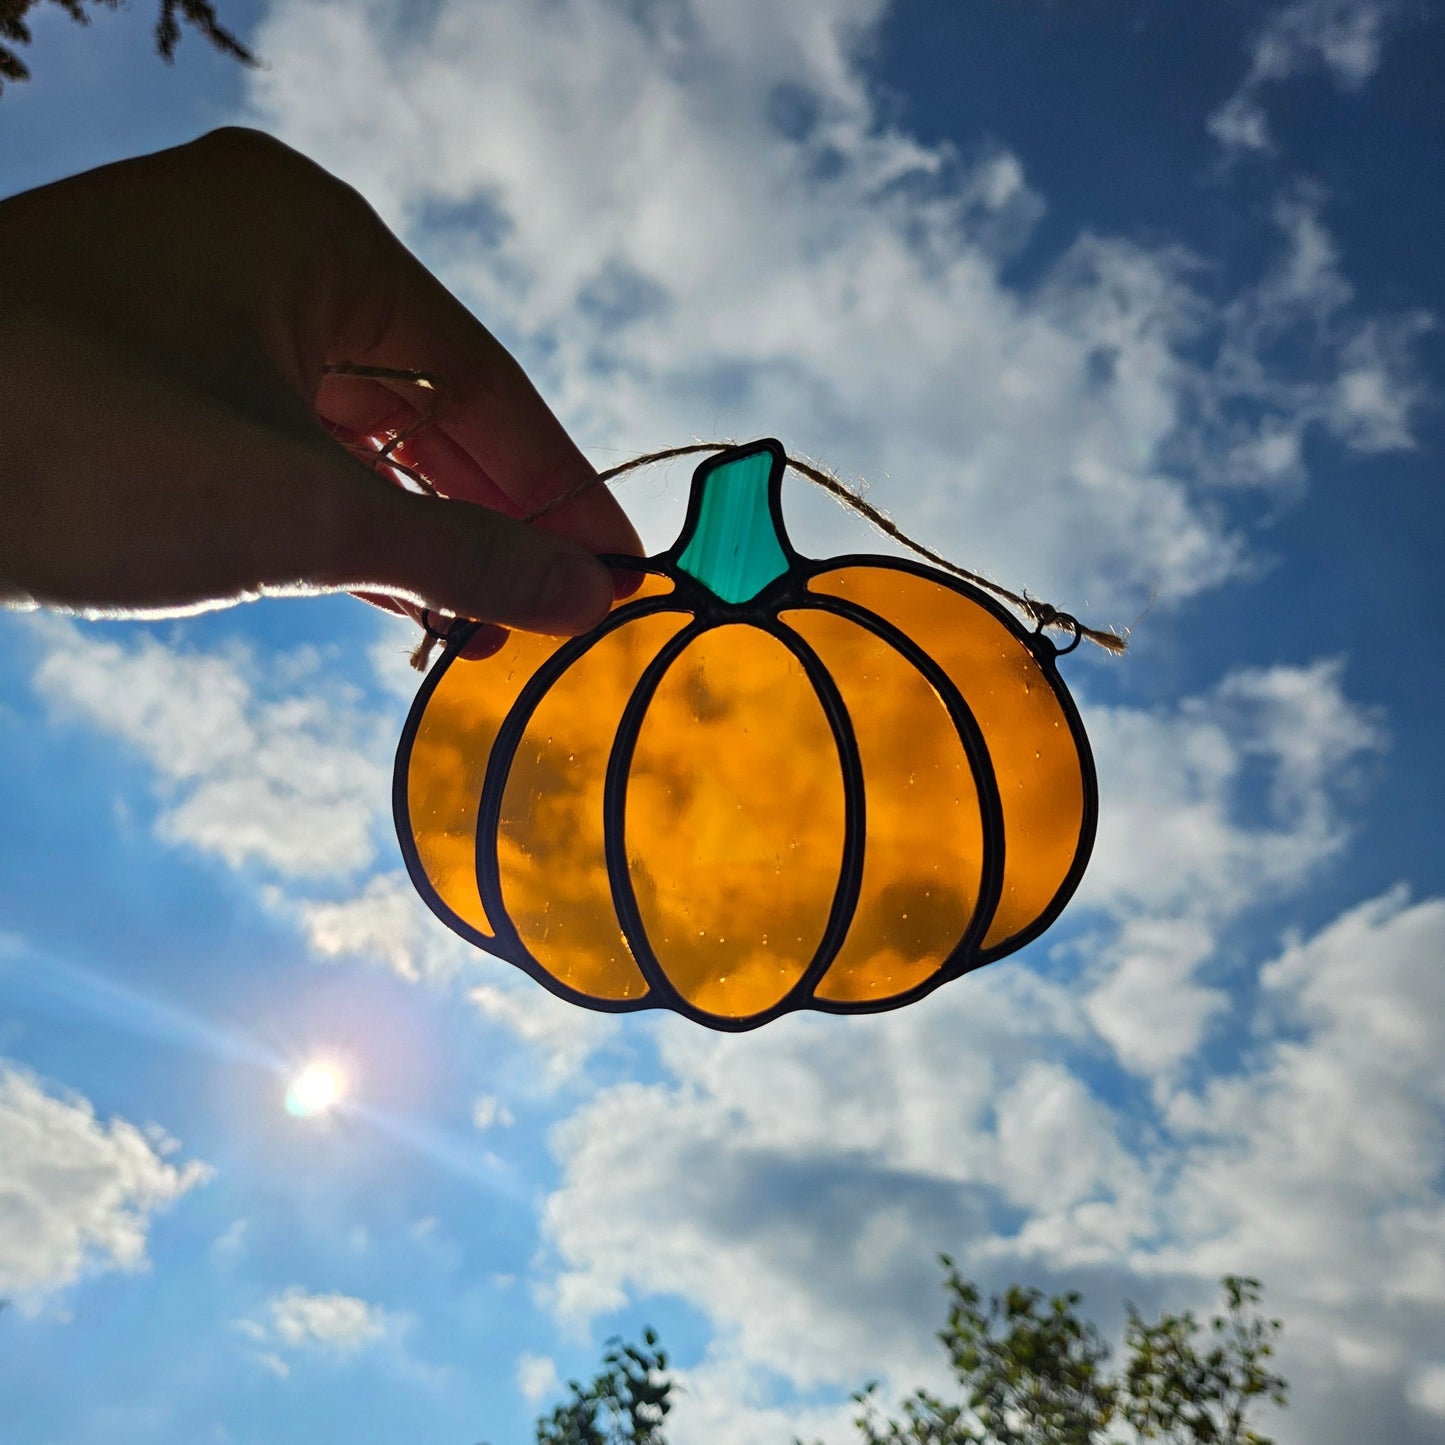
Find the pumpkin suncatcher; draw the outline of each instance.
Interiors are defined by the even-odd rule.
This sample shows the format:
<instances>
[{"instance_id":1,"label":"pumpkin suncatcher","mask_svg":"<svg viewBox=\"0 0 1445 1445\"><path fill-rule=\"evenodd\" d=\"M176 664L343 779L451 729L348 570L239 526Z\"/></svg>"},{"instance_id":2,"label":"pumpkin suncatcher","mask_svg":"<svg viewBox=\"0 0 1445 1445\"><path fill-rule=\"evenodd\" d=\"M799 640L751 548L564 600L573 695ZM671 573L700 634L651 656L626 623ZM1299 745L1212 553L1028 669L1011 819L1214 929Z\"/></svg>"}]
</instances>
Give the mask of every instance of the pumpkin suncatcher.
<instances>
[{"instance_id":1,"label":"pumpkin suncatcher","mask_svg":"<svg viewBox=\"0 0 1445 1445\"><path fill-rule=\"evenodd\" d=\"M893 1008L1025 945L1051 924L1078 885L1092 845L1098 804L1091 755L1076 708L1056 671L1057 646L973 586L917 562L867 554L808 560L788 540L779 500L786 455L776 440L721 451L696 469L684 529L670 549L647 559L608 557L609 565L641 573L639 588L589 634L568 640L513 632L499 655L480 664L457 660L471 629L459 629L421 687L400 740L394 784L394 814L408 870L423 899L457 933L578 1004L614 1012L664 1006L717 1029L746 1030L796 1008L855 1014Z\"/></svg>"}]
</instances>

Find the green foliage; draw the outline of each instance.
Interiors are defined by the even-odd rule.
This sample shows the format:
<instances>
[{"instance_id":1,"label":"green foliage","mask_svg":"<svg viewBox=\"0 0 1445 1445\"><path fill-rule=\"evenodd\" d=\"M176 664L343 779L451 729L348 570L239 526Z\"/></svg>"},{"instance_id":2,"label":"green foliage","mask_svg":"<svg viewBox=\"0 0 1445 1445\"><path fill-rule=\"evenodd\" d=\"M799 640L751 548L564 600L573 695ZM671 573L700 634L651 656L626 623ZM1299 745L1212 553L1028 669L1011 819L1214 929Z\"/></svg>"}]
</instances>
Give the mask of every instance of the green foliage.
<instances>
[{"instance_id":1,"label":"green foliage","mask_svg":"<svg viewBox=\"0 0 1445 1445\"><path fill-rule=\"evenodd\" d=\"M569 1382L570 1399L537 1423L536 1445L666 1445L664 1426L671 1407L672 1382L668 1374L668 1360L653 1330L645 1330L642 1346L626 1344L616 1339L609 1342L600 1373L585 1387L576 1381Z\"/></svg>"},{"instance_id":2,"label":"green foliage","mask_svg":"<svg viewBox=\"0 0 1445 1445\"><path fill-rule=\"evenodd\" d=\"M1123 1415L1141 1439L1204 1445L1273 1445L1248 1424L1248 1414L1265 1399L1280 1407L1286 1403L1287 1382L1269 1366L1282 1322L1261 1317L1255 1312L1262 1296L1257 1279L1228 1275L1223 1280L1224 1310L1211 1318L1209 1335L1203 1346L1195 1343L1201 1329L1191 1313L1163 1317L1151 1326L1130 1306L1125 1341L1127 1360L1123 1381Z\"/></svg>"},{"instance_id":3,"label":"green foliage","mask_svg":"<svg viewBox=\"0 0 1445 1445\"><path fill-rule=\"evenodd\" d=\"M213 4L208 0L159 0L159 12L155 32L158 53L168 62L173 59L183 22L197 30L221 51L246 64L257 64L256 59L235 36L221 26ZM24 16L41 0L0 0L0 94L6 81L16 82L29 79L30 73L13 46L28 45L32 37ZM78 23L87 25L91 19L86 7L99 5L112 10L120 8L123 0L50 0Z\"/></svg>"},{"instance_id":4,"label":"green foliage","mask_svg":"<svg viewBox=\"0 0 1445 1445\"><path fill-rule=\"evenodd\" d=\"M903 1402L901 1419L885 1416L872 1385L855 1397L861 1409L856 1423L863 1445L1127 1445L1154 1440L1169 1445L1273 1445L1249 1423L1251 1412L1265 1400L1284 1406L1287 1385L1269 1366L1282 1322L1257 1315L1261 1287L1256 1280L1228 1275L1222 1282L1224 1306L1205 1335L1192 1313L1166 1314L1151 1324L1129 1305L1121 1371L1108 1369L1109 1349L1093 1324L1079 1317L1080 1296L1073 1292L1047 1299L1038 1291L1014 1286L985 1302L979 1290L945 1259L949 1320L940 1335L963 1398L952 1403L920 1390Z\"/></svg>"},{"instance_id":5,"label":"green foliage","mask_svg":"<svg viewBox=\"0 0 1445 1445\"><path fill-rule=\"evenodd\" d=\"M872 1385L856 1398L863 1408L856 1424L866 1445L1077 1445L1095 1445L1115 1414L1117 1385L1104 1369L1109 1351L1094 1325L1080 1319L1076 1309L1082 1297L1074 1292L1048 1300L1039 1290L1014 1286L985 1302L979 1289L944 1258L949 1307L947 1325L939 1336L965 1398L951 1404L921 1390L904 1402L901 1421L883 1417Z\"/></svg>"},{"instance_id":6,"label":"green foliage","mask_svg":"<svg viewBox=\"0 0 1445 1445\"><path fill-rule=\"evenodd\" d=\"M1205 1331L1191 1312L1163 1315L1152 1324L1128 1305L1121 1370L1109 1369L1109 1349L1097 1328L1078 1313L1081 1297L1076 1291L1049 1298L1036 1289L1013 1286L989 1299L945 1257L945 1286L949 1299L947 1323L939 1334L962 1397L951 1402L921 1389L904 1401L897 1419L884 1413L874 1384L856 1394L859 1445L1245 1445L1274 1445L1249 1422L1260 1404L1286 1405L1287 1382L1270 1367L1282 1322L1259 1315L1261 1286L1249 1277L1227 1276L1220 1282L1224 1303ZM647 1330L643 1348L610 1341L601 1371L587 1387L571 1381L569 1399L537 1424L536 1445L668 1445L664 1431L673 1384L655 1332Z\"/></svg>"}]
</instances>

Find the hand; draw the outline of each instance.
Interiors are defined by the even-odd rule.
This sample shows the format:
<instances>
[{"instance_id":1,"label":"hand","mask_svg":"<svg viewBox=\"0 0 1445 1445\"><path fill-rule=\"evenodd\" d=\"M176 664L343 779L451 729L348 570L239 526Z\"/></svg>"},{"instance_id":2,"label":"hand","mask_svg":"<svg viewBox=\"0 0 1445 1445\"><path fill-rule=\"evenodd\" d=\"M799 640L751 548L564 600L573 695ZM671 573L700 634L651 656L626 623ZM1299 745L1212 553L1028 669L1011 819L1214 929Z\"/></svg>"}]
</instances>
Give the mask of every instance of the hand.
<instances>
[{"instance_id":1,"label":"hand","mask_svg":"<svg viewBox=\"0 0 1445 1445\"><path fill-rule=\"evenodd\" d=\"M515 520L595 476L513 358L406 250L355 192L284 145L258 133L229 128L173 150L99 169L0 203L0 603L13 607L52 606L94 615L143 616L199 610L269 595L359 590L391 604L547 632L580 632L604 617L614 597L609 574L591 553L640 551L637 536L604 488L589 489L530 526ZM357 459L338 440L380 435L417 417L416 388L326 374L338 362L430 372L446 383L434 424L412 438L403 459L427 474L448 501L402 491Z\"/></svg>"}]
</instances>

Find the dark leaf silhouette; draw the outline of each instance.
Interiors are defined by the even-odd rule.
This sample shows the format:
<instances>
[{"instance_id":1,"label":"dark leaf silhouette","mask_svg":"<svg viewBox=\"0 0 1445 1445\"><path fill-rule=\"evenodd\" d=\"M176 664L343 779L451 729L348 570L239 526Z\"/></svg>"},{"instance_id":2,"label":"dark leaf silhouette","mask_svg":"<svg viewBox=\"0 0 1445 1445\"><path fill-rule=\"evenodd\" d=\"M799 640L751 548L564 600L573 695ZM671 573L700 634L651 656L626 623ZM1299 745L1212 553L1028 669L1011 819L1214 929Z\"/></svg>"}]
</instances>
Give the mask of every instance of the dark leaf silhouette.
<instances>
[{"instance_id":1,"label":"dark leaf silhouette","mask_svg":"<svg viewBox=\"0 0 1445 1445\"><path fill-rule=\"evenodd\" d=\"M159 12L155 32L158 53L168 62L172 61L185 24L197 30L219 50L245 64L256 65L258 59L230 32L221 25L215 6L207 0L159 0ZM30 72L15 48L31 44L32 35L24 17L43 0L0 0L0 94L6 82L29 80ZM90 24L89 8L121 9L122 0L49 0L79 24Z\"/></svg>"}]
</instances>

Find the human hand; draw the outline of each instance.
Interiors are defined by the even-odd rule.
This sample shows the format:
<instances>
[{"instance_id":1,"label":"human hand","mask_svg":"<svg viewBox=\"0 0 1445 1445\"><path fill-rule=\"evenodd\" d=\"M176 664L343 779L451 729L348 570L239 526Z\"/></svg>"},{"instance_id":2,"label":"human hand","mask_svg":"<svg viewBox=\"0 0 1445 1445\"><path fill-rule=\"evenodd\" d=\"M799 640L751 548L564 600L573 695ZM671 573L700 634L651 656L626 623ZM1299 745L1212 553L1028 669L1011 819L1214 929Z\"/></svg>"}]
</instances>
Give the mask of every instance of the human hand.
<instances>
[{"instance_id":1,"label":"human hand","mask_svg":"<svg viewBox=\"0 0 1445 1445\"><path fill-rule=\"evenodd\" d=\"M355 192L284 145L256 132L229 128L172 150L103 168L0 202L0 605L57 607L93 615L142 616L195 611L263 596L356 590L389 604L553 633L581 632L604 616L614 596L608 573L591 553L640 551L637 536L605 488L586 489L530 526L514 520L580 487L595 475L512 357L406 250ZM422 470L448 501L405 492L365 466L336 439L376 436L415 420L415 389L326 373L341 362L431 373L447 386L433 424L410 439L400 459Z\"/></svg>"}]
</instances>

